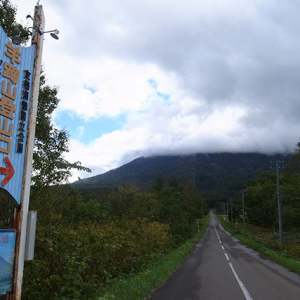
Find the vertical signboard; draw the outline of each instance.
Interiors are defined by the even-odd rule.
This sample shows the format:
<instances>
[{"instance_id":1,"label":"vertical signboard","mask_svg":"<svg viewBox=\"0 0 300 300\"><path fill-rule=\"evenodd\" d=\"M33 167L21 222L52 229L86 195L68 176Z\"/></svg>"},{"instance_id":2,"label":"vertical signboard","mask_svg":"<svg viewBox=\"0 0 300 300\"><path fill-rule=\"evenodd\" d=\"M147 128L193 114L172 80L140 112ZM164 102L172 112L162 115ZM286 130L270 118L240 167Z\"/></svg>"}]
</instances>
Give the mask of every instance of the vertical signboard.
<instances>
[{"instance_id":1,"label":"vertical signboard","mask_svg":"<svg viewBox=\"0 0 300 300\"><path fill-rule=\"evenodd\" d=\"M15 230L0 230L0 296L8 293L12 291L13 274L14 264L15 252L16 238L16 234Z\"/></svg>"},{"instance_id":2,"label":"vertical signboard","mask_svg":"<svg viewBox=\"0 0 300 300\"><path fill-rule=\"evenodd\" d=\"M25 148L27 136L30 101L33 67L35 55L35 46L25 47L21 47L14 45L6 35L0 26L0 187L8 191L10 195L14 198L17 204L20 204L21 198L23 175L25 158Z\"/></svg>"}]
</instances>

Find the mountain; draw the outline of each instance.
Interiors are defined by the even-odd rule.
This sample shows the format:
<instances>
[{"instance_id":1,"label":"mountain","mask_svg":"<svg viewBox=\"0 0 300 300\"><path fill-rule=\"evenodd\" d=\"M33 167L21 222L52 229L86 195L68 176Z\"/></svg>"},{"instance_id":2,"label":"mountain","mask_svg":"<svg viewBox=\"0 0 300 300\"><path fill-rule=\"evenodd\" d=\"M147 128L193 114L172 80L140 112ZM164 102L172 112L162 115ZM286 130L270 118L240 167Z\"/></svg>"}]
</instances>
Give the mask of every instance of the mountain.
<instances>
[{"instance_id":1,"label":"mountain","mask_svg":"<svg viewBox=\"0 0 300 300\"><path fill-rule=\"evenodd\" d=\"M291 155L280 154L270 155L255 153L213 153L211 154L197 154L185 156L168 156L142 157L134 160L120 167L105 173L75 182L73 186L80 189L90 189L106 187L116 187L124 183L128 183L143 188L149 188L151 184L158 174L162 174L167 182L174 176L179 180L186 177L190 178L201 192L211 194L220 193L227 194L233 191L238 191L242 189L244 184L247 180L256 176L260 170L270 170L270 161L278 159L288 161Z\"/></svg>"}]
</instances>

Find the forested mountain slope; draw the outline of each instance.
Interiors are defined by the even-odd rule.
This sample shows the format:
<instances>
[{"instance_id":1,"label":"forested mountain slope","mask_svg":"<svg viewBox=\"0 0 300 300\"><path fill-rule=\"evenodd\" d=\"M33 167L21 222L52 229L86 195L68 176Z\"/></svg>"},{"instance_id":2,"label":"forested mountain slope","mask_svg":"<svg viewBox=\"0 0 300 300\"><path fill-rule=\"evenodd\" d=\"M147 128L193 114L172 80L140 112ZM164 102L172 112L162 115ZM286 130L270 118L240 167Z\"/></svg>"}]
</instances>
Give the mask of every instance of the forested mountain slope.
<instances>
[{"instance_id":1,"label":"forested mountain slope","mask_svg":"<svg viewBox=\"0 0 300 300\"><path fill-rule=\"evenodd\" d=\"M270 170L270 161L276 159L288 161L291 156L279 154L270 155L255 153L216 153L212 154L198 154L186 156L168 156L142 157L106 173L75 182L73 186L81 189L85 189L105 187L116 187L124 183L128 183L143 188L148 188L159 173L164 176L166 183L173 177L179 180L188 177L193 181L198 189L202 192L210 192L238 190L242 188L245 181L256 176L259 170Z\"/></svg>"}]
</instances>

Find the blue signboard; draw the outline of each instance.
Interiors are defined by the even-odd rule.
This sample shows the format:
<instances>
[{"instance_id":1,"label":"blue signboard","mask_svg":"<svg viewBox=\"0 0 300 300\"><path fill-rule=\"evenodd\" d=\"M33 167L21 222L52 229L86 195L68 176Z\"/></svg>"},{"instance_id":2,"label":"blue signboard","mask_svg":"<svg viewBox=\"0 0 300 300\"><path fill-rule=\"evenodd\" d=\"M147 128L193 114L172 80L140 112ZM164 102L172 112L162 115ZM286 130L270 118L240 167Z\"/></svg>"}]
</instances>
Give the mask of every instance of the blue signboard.
<instances>
[{"instance_id":1,"label":"blue signboard","mask_svg":"<svg viewBox=\"0 0 300 300\"><path fill-rule=\"evenodd\" d=\"M25 156L25 148L27 136L28 122L30 104L33 68L35 53L35 46L25 47L21 47L14 45L6 35L0 26L0 187L8 191L19 205L21 201L21 196Z\"/></svg>"},{"instance_id":2,"label":"blue signboard","mask_svg":"<svg viewBox=\"0 0 300 300\"><path fill-rule=\"evenodd\" d=\"M14 266L15 251L16 239L16 230L0 230L0 296L8 293L12 291L12 286Z\"/></svg>"}]
</instances>

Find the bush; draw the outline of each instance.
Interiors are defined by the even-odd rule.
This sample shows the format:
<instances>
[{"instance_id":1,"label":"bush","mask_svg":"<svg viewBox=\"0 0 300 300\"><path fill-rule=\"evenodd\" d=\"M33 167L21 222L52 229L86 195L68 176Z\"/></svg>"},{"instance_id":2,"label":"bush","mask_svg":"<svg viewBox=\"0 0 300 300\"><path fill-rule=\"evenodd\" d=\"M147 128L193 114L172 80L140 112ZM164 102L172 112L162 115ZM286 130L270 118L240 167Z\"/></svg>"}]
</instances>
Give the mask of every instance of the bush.
<instances>
[{"instance_id":1,"label":"bush","mask_svg":"<svg viewBox=\"0 0 300 300\"><path fill-rule=\"evenodd\" d=\"M76 229L64 226L51 226L38 229L36 241L36 255L35 260L26 263L24 278L23 299L60 299L64 297L71 299L88 298L97 293L101 287L105 286L118 277L140 270L160 255L169 249L170 243L169 226L143 219L141 220L111 222L107 224L99 224L95 223L79 224Z\"/></svg>"}]
</instances>

